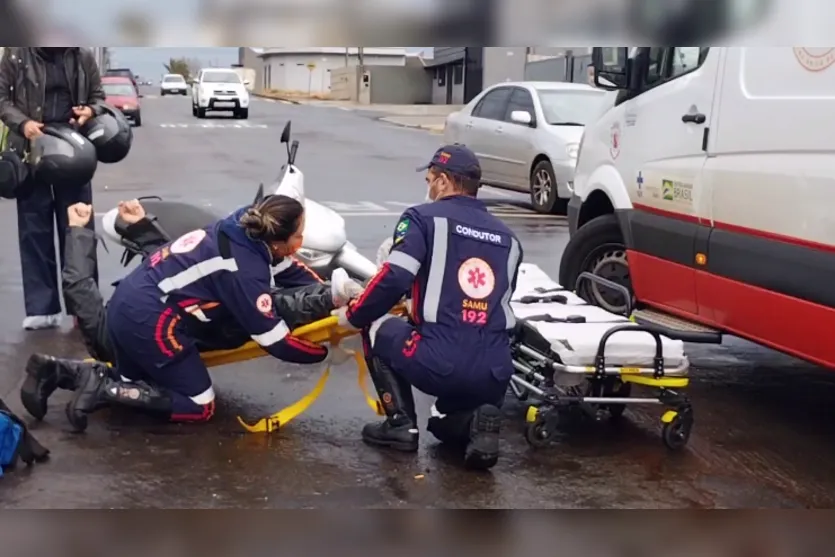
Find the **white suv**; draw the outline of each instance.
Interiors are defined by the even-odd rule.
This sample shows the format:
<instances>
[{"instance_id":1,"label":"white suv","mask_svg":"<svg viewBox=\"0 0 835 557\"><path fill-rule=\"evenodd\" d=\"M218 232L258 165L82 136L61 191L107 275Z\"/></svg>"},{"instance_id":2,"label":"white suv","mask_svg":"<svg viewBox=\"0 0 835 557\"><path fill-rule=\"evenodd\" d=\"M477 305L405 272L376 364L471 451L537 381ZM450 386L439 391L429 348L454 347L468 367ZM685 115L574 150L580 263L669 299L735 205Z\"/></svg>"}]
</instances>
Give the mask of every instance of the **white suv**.
<instances>
[{"instance_id":1,"label":"white suv","mask_svg":"<svg viewBox=\"0 0 835 557\"><path fill-rule=\"evenodd\" d=\"M250 101L250 97L246 87L248 81L242 81L238 73L230 69L212 69L201 69L192 86L192 109L193 115L199 118L204 118L207 111L232 111L235 117L241 119L247 119Z\"/></svg>"},{"instance_id":2,"label":"white suv","mask_svg":"<svg viewBox=\"0 0 835 557\"><path fill-rule=\"evenodd\" d=\"M166 74L162 79L160 83L160 95L164 96L167 94L176 94L184 96L188 94L188 85L182 75L178 74Z\"/></svg>"}]
</instances>

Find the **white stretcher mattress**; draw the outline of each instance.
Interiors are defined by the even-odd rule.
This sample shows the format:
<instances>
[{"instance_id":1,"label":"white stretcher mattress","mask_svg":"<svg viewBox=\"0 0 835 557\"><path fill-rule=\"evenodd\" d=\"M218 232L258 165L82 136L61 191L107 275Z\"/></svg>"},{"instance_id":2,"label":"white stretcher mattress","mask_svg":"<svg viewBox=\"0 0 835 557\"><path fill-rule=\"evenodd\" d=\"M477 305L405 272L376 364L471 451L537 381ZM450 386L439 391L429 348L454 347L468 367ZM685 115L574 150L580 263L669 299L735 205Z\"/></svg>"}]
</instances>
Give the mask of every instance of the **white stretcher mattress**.
<instances>
[{"instance_id":1,"label":"white stretcher mattress","mask_svg":"<svg viewBox=\"0 0 835 557\"><path fill-rule=\"evenodd\" d=\"M550 344L553 351L565 365L586 366L593 365L601 337L613 327L625 325L637 326L625 317L611 313L599 307L590 305L574 294L564 289L536 265L523 263L520 268L516 289L511 300L511 306L517 319L522 320L535 316L549 315L555 319L578 315L585 317L587 323L551 323L544 321L528 321ZM648 333L639 331L627 331L614 334L607 342L605 355L607 365L652 367L656 347L654 338ZM661 336L666 367L678 367L685 361L684 342ZM519 302L524 297L548 298L556 295L565 296L566 303L555 301L527 303ZM537 288L548 290L540 293Z\"/></svg>"}]
</instances>

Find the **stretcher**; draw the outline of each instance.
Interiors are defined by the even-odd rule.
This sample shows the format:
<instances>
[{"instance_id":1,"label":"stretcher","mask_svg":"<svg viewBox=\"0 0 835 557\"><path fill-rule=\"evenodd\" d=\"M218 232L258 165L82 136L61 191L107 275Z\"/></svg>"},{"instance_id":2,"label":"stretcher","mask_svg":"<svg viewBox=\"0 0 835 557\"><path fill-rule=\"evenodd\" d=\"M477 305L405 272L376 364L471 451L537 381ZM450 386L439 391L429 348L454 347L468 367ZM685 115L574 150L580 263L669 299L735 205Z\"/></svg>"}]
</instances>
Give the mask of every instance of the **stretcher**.
<instances>
[{"instance_id":1,"label":"stretcher","mask_svg":"<svg viewBox=\"0 0 835 557\"><path fill-rule=\"evenodd\" d=\"M687 443L693 427L693 412L689 399L678 391L688 386L689 363L682 338L672 338L677 332L638 324L631 319L631 294L622 286L584 272L574 287L577 292L582 281L592 281L596 287L620 292L627 301L625 315L618 315L587 303L580 297L555 282L536 265L522 264L511 304L518 321L513 334L512 346L514 371L510 388L520 401L532 400L526 414L526 440L537 448L549 442L557 431L560 419L569 408L579 408L596 418L620 418L628 404L644 404L659 405L665 409L661 417L663 443L672 450L682 449ZM631 397L634 384L650 391L646 397Z\"/></svg>"}]
</instances>

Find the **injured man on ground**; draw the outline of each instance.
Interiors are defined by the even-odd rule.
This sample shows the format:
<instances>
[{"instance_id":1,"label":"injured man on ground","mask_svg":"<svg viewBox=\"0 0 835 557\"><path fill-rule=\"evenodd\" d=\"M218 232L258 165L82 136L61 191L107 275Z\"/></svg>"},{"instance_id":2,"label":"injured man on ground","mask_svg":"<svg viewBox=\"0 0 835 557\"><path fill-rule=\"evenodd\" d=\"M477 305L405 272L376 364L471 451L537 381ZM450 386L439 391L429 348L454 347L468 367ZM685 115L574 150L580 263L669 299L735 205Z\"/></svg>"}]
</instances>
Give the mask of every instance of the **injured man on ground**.
<instances>
[{"instance_id":1,"label":"injured man on ground","mask_svg":"<svg viewBox=\"0 0 835 557\"><path fill-rule=\"evenodd\" d=\"M21 390L21 402L32 416L40 420L46 415L48 398L58 389L77 391L67 408L67 416L78 431L86 428L86 417L79 415L79 406L85 414L111 401L101 393L89 392L91 383L98 392L104 388L105 378L96 379L95 374L107 375L120 391L125 391L125 402L136 402L127 405L161 414L168 418L186 413L176 407L177 392L155 385L154 377L126 377L119 368L119 348L110 331L113 319L95 280L97 239L95 233L84 227L94 215L91 206L80 203L69 207L62 283L67 311L76 316L87 349L94 360L68 360L42 354L32 354L26 366L26 378ZM362 293L363 287L349 278L344 270L336 269L329 284L291 256L301 243L299 231L303 229L304 209L292 206L293 200L287 199L283 209L273 210L278 220L272 222L274 232L268 241L252 240L247 257L253 252L263 257L273 276L270 291L271 305L260 296L251 301L263 310L269 304L272 317L283 321L282 330L288 332L300 326L330 316L332 311ZM177 304L179 312L166 326L170 338L181 329L192 339L198 352L235 349L251 341L260 332L241 325L235 310L218 312L220 302L213 300L198 300L194 307ZM133 273L142 272L142 267L152 267L180 252L166 235L146 213L137 199L119 203L119 216L127 225L127 236L142 246L144 260ZM302 363L340 363L350 357L339 347L330 350L295 339L286 333L281 343L293 341L286 360ZM239 223L230 221L239 213L238 221L257 212L259 218L267 218L270 207L249 207L199 231L199 237L217 241L214 232L222 228L227 219L233 229ZM202 409L203 419L211 418L215 399L195 401L190 392L185 394ZM211 321L204 318L203 305L213 305ZM184 254L196 258L200 250L191 248L192 253ZM279 222L284 214L287 222ZM226 292L217 292L222 299ZM205 250L217 249L208 245ZM259 258L253 265L262 264Z\"/></svg>"}]
</instances>

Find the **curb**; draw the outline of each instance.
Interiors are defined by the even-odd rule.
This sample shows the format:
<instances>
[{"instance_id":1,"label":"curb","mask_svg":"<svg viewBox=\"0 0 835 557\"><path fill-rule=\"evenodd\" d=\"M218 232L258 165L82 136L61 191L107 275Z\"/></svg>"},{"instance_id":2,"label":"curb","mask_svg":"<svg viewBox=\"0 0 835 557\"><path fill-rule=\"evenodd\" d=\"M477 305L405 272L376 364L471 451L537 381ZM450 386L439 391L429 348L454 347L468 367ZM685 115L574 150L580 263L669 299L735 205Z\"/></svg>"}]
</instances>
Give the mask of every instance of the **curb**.
<instances>
[{"instance_id":1,"label":"curb","mask_svg":"<svg viewBox=\"0 0 835 557\"><path fill-rule=\"evenodd\" d=\"M388 120L388 116L377 117L376 120L387 124L410 129L417 129L425 131L436 134L443 134L443 129L438 129L424 125L416 125L404 124Z\"/></svg>"},{"instance_id":2,"label":"curb","mask_svg":"<svg viewBox=\"0 0 835 557\"><path fill-rule=\"evenodd\" d=\"M280 101L288 103L295 105L303 104L298 101L287 97L273 96L260 93L251 93L252 96Z\"/></svg>"}]
</instances>

